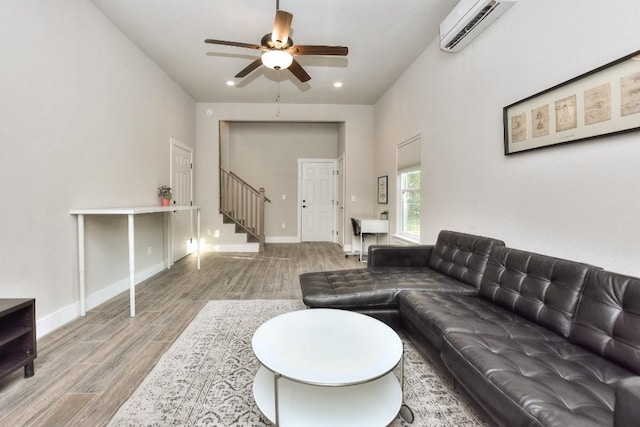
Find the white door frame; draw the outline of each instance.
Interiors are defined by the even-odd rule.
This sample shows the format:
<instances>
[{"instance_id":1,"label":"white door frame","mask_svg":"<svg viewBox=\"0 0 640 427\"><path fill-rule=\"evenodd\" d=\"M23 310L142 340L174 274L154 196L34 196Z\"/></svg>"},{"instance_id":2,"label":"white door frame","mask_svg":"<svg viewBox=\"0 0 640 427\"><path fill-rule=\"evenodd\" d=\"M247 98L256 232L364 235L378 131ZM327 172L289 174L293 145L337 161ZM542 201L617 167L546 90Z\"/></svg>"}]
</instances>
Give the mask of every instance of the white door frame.
<instances>
[{"instance_id":1,"label":"white door frame","mask_svg":"<svg viewBox=\"0 0 640 427\"><path fill-rule=\"evenodd\" d=\"M190 190L189 199L191 204L193 205L193 190L194 192L193 177L194 151L192 147L183 143L172 137L170 137L170 153L169 151L170 161L169 163L170 167L170 182L169 187L174 188L173 176L174 168L174 147L177 147L185 151L189 152L191 167L189 176L190 186ZM174 263L173 256L173 236L167 236L168 254L169 252L169 261L172 265ZM191 241L193 241L193 216L190 211L190 229ZM171 217L167 220L171 221ZM190 247L189 252L192 252ZM169 217L172 215L170 212Z\"/></svg>"},{"instance_id":2,"label":"white door frame","mask_svg":"<svg viewBox=\"0 0 640 427\"><path fill-rule=\"evenodd\" d=\"M337 181L335 172L337 168L337 159L328 159L306 158L299 158L298 163L297 210L297 241L302 243L302 164L306 162L322 163L324 162L333 164L333 190L332 203L333 207L332 212L332 242L337 243L336 228L336 219L337 215L336 208L337 208L335 198Z\"/></svg>"},{"instance_id":3,"label":"white door frame","mask_svg":"<svg viewBox=\"0 0 640 427\"><path fill-rule=\"evenodd\" d=\"M337 242L344 250L345 240L345 215L344 204L346 191L345 172L345 155L344 153L339 156L336 164L335 185L336 186L334 193L336 197L335 210L335 215L337 223L335 224L336 232L341 232L342 234L337 234ZM341 194L343 200L338 200L338 194Z\"/></svg>"}]
</instances>

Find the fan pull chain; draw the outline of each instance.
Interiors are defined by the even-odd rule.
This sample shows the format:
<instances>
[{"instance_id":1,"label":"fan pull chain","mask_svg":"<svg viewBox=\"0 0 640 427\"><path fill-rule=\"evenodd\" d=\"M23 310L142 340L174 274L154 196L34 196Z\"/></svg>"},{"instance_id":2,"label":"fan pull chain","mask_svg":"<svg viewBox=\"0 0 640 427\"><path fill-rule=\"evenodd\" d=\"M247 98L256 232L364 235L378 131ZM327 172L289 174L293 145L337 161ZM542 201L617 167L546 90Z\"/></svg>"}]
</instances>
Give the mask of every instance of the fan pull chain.
<instances>
[{"instance_id":1,"label":"fan pull chain","mask_svg":"<svg viewBox=\"0 0 640 427\"><path fill-rule=\"evenodd\" d=\"M280 118L280 70L277 70L277 89L276 100L277 108L276 117Z\"/></svg>"}]
</instances>

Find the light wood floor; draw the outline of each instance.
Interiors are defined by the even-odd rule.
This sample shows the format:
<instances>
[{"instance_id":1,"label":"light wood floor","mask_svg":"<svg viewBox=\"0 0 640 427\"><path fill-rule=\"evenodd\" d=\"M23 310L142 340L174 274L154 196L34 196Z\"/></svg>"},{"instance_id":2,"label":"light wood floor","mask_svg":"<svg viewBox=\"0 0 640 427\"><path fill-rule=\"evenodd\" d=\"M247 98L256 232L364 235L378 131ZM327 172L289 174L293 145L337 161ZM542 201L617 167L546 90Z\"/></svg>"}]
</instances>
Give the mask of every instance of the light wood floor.
<instances>
[{"instance_id":1,"label":"light wood floor","mask_svg":"<svg viewBox=\"0 0 640 427\"><path fill-rule=\"evenodd\" d=\"M354 256L347 260L338 245L326 243L304 243L299 244L268 244L263 254L235 254L207 253L202 255L201 270L195 270L195 256L190 256L138 286L136 294L136 318L129 318L128 291L88 312L86 317L78 319L38 340L38 357L35 364L35 377L23 379L22 370L0 381L0 425L14 427L30 425L37 426L105 426L119 407L128 398L148 372L209 299L301 299L298 277L303 272L363 267Z\"/></svg>"}]
</instances>

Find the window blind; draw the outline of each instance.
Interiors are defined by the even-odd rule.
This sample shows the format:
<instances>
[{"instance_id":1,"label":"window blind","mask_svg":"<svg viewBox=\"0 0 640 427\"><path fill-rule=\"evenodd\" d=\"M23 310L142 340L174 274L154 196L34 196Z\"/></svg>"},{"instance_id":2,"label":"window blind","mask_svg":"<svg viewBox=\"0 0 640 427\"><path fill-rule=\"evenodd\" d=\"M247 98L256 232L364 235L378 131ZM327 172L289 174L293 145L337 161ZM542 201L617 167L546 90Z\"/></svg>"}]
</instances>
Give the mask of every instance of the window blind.
<instances>
[{"instance_id":1,"label":"window blind","mask_svg":"<svg viewBox=\"0 0 640 427\"><path fill-rule=\"evenodd\" d=\"M397 174L420 170L421 166L420 141L420 137L418 136L402 143L397 146Z\"/></svg>"}]
</instances>

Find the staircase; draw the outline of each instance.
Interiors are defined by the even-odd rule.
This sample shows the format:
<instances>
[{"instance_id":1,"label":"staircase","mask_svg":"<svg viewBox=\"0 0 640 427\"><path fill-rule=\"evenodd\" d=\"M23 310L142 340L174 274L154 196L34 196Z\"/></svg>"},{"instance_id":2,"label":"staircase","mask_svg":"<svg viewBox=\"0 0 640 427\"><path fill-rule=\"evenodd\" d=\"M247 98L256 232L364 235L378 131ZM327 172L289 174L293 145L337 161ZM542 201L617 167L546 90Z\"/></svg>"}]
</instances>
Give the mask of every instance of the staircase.
<instances>
[{"instance_id":1,"label":"staircase","mask_svg":"<svg viewBox=\"0 0 640 427\"><path fill-rule=\"evenodd\" d=\"M223 216L223 222L235 224L236 233L247 233L247 242L258 242L260 251L264 250L265 241L264 228L265 202L272 202L266 197L264 187L257 190L243 180L232 172L220 168L220 212Z\"/></svg>"}]
</instances>

